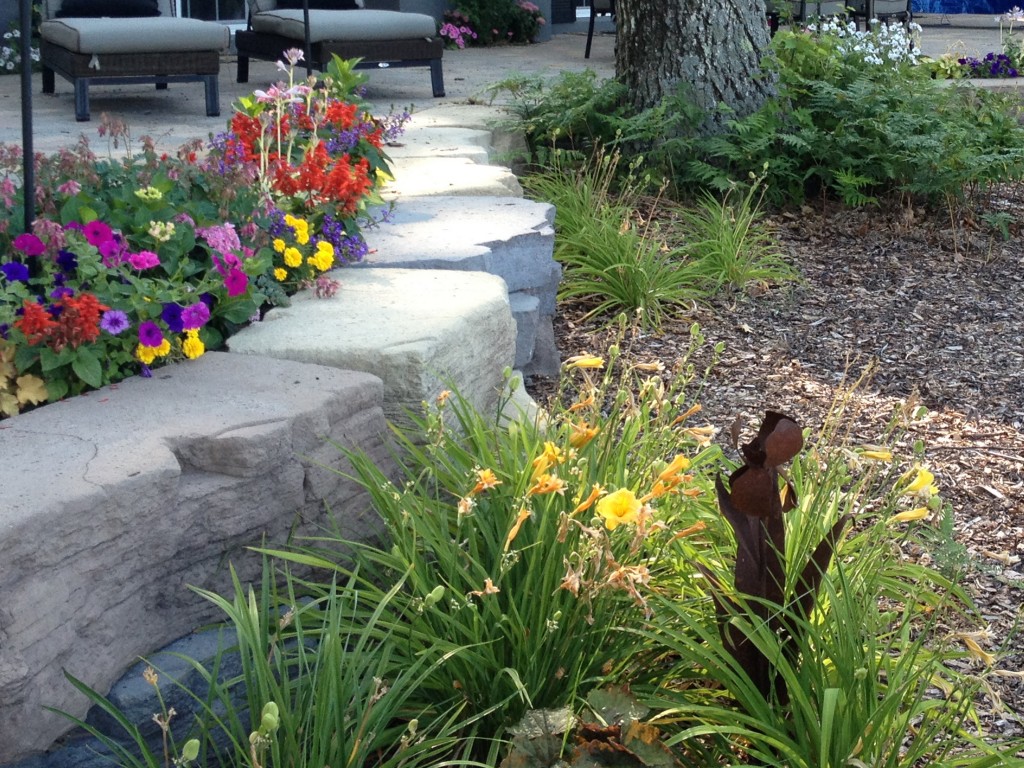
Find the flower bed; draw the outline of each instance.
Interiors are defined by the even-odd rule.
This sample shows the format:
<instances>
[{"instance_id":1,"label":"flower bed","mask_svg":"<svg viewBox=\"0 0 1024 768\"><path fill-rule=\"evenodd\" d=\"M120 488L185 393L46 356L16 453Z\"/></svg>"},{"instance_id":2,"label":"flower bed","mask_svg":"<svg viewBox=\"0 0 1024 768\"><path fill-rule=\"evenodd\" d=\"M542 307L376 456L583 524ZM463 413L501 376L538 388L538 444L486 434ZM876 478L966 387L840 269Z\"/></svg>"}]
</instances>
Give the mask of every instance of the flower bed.
<instances>
[{"instance_id":1,"label":"flower bed","mask_svg":"<svg viewBox=\"0 0 1024 768\"><path fill-rule=\"evenodd\" d=\"M289 295L309 286L321 297L337 290L327 273L333 267L361 259L366 249L360 230L374 221L380 183L389 177L384 144L400 132L408 115L373 118L354 97L362 81L348 62L336 61L322 80L295 82L293 68L302 56L296 50L282 67L288 81L240 100L227 130L205 145L197 139L171 156L157 152L151 139L143 137L138 155L126 126L106 120L100 131L130 149L125 160L99 159L85 142L36 162L36 219L30 232L15 231L23 213L23 196L16 179L21 157L17 147L0 149L0 194L6 211L0 219L0 243L6 252L0 266L0 418L138 374L149 376L153 368L172 360L193 359L221 345L234 330L260 315L262 308L287 303Z\"/></svg>"}]
</instances>

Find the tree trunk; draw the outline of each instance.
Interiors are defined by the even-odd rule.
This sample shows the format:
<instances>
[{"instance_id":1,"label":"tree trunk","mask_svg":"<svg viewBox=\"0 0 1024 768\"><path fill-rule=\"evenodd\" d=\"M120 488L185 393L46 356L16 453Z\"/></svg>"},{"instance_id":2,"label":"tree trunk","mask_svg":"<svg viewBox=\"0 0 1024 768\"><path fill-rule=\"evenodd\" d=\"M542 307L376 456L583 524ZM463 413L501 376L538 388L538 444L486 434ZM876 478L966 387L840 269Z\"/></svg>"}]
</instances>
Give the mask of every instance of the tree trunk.
<instances>
[{"instance_id":1,"label":"tree trunk","mask_svg":"<svg viewBox=\"0 0 1024 768\"><path fill-rule=\"evenodd\" d=\"M626 85L633 106L642 109L653 107L682 84L692 100L709 115L705 129L711 133L721 126L723 115L716 110L723 105L736 116L745 116L758 109L774 91L774 79L761 71L760 63L769 46L765 0L616 0L617 41L616 50L616 77Z\"/></svg>"}]
</instances>

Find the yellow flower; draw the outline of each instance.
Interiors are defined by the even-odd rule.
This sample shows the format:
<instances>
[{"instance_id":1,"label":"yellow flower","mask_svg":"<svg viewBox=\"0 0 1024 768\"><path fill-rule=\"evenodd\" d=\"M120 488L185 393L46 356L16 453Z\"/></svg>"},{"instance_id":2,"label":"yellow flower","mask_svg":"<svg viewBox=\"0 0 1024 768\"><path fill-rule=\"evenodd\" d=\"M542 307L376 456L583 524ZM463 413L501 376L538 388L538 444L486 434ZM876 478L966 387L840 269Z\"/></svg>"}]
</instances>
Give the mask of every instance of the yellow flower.
<instances>
[{"instance_id":1,"label":"yellow flower","mask_svg":"<svg viewBox=\"0 0 1024 768\"><path fill-rule=\"evenodd\" d=\"M586 353L571 357L565 362L569 369L577 368L586 369L599 369L603 368L605 363L604 358Z\"/></svg>"},{"instance_id":2,"label":"yellow flower","mask_svg":"<svg viewBox=\"0 0 1024 768\"><path fill-rule=\"evenodd\" d=\"M882 462L891 462L893 458L893 455L891 451L882 449L867 449L860 452L861 458Z\"/></svg>"},{"instance_id":3,"label":"yellow flower","mask_svg":"<svg viewBox=\"0 0 1024 768\"><path fill-rule=\"evenodd\" d=\"M296 248L290 247L285 250L283 255L286 266L293 268L301 267L302 261L302 253Z\"/></svg>"},{"instance_id":4,"label":"yellow flower","mask_svg":"<svg viewBox=\"0 0 1024 768\"><path fill-rule=\"evenodd\" d=\"M205 346L202 340L200 339L198 330L188 330L186 333L187 337L182 343L182 351L186 358L191 359L195 359L201 356L205 353Z\"/></svg>"},{"instance_id":5,"label":"yellow flower","mask_svg":"<svg viewBox=\"0 0 1024 768\"><path fill-rule=\"evenodd\" d=\"M491 469L484 468L477 470L477 481L475 487L470 491L470 495L476 495L476 494L496 487L502 483Z\"/></svg>"},{"instance_id":6,"label":"yellow flower","mask_svg":"<svg viewBox=\"0 0 1024 768\"><path fill-rule=\"evenodd\" d=\"M334 258L335 252L333 244L328 241L318 241L316 245L316 252L319 254L324 254L332 259Z\"/></svg>"},{"instance_id":7,"label":"yellow flower","mask_svg":"<svg viewBox=\"0 0 1024 768\"><path fill-rule=\"evenodd\" d=\"M157 348L151 347L141 344L139 344L136 349L136 356L144 365L151 365L157 356L156 351Z\"/></svg>"},{"instance_id":8,"label":"yellow flower","mask_svg":"<svg viewBox=\"0 0 1024 768\"><path fill-rule=\"evenodd\" d=\"M310 234L309 236L308 230L301 230L296 232L296 240L299 244L304 245L308 243L310 239Z\"/></svg>"},{"instance_id":9,"label":"yellow flower","mask_svg":"<svg viewBox=\"0 0 1024 768\"><path fill-rule=\"evenodd\" d=\"M908 522L921 520L927 517L929 513L929 509L926 507L919 507L917 508L897 513L892 516L891 520L895 522Z\"/></svg>"},{"instance_id":10,"label":"yellow flower","mask_svg":"<svg viewBox=\"0 0 1024 768\"><path fill-rule=\"evenodd\" d=\"M691 416L701 411L703 407L699 404L695 404L686 411L675 418L670 426L675 426L687 420Z\"/></svg>"},{"instance_id":11,"label":"yellow flower","mask_svg":"<svg viewBox=\"0 0 1024 768\"><path fill-rule=\"evenodd\" d=\"M909 484L901 492L902 495L911 495L926 498L938 494L937 488L934 483L935 479L933 473L919 465L915 465L913 469L902 476L898 482L898 485L910 480Z\"/></svg>"},{"instance_id":12,"label":"yellow flower","mask_svg":"<svg viewBox=\"0 0 1024 768\"><path fill-rule=\"evenodd\" d=\"M997 660L995 655L984 650L972 636L968 634L959 634L960 638L967 648L970 655L976 659L981 661L987 666L993 666Z\"/></svg>"},{"instance_id":13,"label":"yellow flower","mask_svg":"<svg viewBox=\"0 0 1024 768\"><path fill-rule=\"evenodd\" d=\"M666 482L679 481L682 472L692 466L689 460L684 454L677 454L669 465L658 475L658 479Z\"/></svg>"},{"instance_id":14,"label":"yellow flower","mask_svg":"<svg viewBox=\"0 0 1024 768\"><path fill-rule=\"evenodd\" d=\"M272 243L273 250L278 253L283 254L287 246L284 240L280 238L275 238Z\"/></svg>"},{"instance_id":15,"label":"yellow flower","mask_svg":"<svg viewBox=\"0 0 1024 768\"><path fill-rule=\"evenodd\" d=\"M171 346L170 341L166 338L164 338L159 346L154 349L154 352L157 357L163 357L169 354L171 350Z\"/></svg>"},{"instance_id":16,"label":"yellow flower","mask_svg":"<svg viewBox=\"0 0 1024 768\"><path fill-rule=\"evenodd\" d=\"M539 495L553 493L563 494L566 487L565 482L553 474L542 474L535 480L534 484L528 491L528 495Z\"/></svg>"},{"instance_id":17,"label":"yellow flower","mask_svg":"<svg viewBox=\"0 0 1024 768\"><path fill-rule=\"evenodd\" d=\"M567 411L574 412L594 405L596 399L594 390L590 389L588 393L580 398L580 400L569 407Z\"/></svg>"},{"instance_id":18,"label":"yellow flower","mask_svg":"<svg viewBox=\"0 0 1024 768\"><path fill-rule=\"evenodd\" d=\"M274 269L274 275L275 279L281 282L285 281L287 279L288 275L287 271L284 268L278 267Z\"/></svg>"},{"instance_id":19,"label":"yellow flower","mask_svg":"<svg viewBox=\"0 0 1024 768\"><path fill-rule=\"evenodd\" d=\"M309 257L307 261L320 272L330 269L333 264L333 255L318 249L315 254Z\"/></svg>"},{"instance_id":20,"label":"yellow flower","mask_svg":"<svg viewBox=\"0 0 1024 768\"><path fill-rule=\"evenodd\" d=\"M634 523L639 517L642 506L640 501L630 489L620 489L610 494L599 501L596 508L597 514L605 519L605 525L608 530L613 530L621 524Z\"/></svg>"},{"instance_id":21,"label":"yellow flower","mask_svg":"<svg viewBox=\"0 0 1024 768\"><path fill-rule=\"evenodd\" d=\"M563 463L566 459L564 452L556 445L550 441L545 441L542 453L532 461L533 470L531 479L535 481L547 472L547 470L553 466Z\"/></svg>"}]
</instances>

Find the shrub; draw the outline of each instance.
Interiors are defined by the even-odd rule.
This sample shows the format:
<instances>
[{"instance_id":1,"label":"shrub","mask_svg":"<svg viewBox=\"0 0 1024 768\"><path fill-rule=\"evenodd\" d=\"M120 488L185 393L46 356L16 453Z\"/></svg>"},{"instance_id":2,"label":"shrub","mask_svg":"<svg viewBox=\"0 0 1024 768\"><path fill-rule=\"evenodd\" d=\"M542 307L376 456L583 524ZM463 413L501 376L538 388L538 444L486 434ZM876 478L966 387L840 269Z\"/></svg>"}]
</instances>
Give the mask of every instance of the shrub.
<instances>
[{"instance_id":1,"label":"shrub","mask_svg":"<svg viewBox=\"0 0 1024 768\"><path fill-rule=\"evenodd\" d=\"M457 35L450 28L446 36L459 47L458 40L462 40L464 44L485 45L500 43L513 43L518 44L532 42L539 32L540 27L546 23L537 6L528 0L458 0L453 9L445 13L445 22L453 28Z\"/></svg>"}]
</instances>

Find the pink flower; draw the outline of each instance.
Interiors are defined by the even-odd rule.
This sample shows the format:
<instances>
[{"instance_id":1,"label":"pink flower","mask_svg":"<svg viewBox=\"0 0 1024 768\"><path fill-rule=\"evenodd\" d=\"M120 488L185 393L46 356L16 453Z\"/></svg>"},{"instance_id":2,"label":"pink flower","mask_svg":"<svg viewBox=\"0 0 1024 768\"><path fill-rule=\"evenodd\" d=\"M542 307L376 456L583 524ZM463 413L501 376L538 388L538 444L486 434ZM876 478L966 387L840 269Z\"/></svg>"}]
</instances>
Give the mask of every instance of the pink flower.
<instances>
[{"instance_id":1,"label":"pink flower","mask_svg":"<svg viewBox=\"0 0 1024 768\"><path fill-rule=\"evenodd\" d=\"M81 189L81 184L74 180L69 180L57 187L59 193L63 195L72 196L77 195Z\"/></svg>"},{"instance_id":2,"label":"pink flower","mask_svg":"<svg viewBox=\"0 0 1024 768\"><path fill-rule=\"evenodd\" d=\"M248 284L248 276L241 270L237 268L232 268L224 278L224 284L229 297L234 297L242 294L246 292Z\"/></svg>"},{"instance_id":3,"label":"pink flower","mask_svg":"<svg viewBox=\"0 0 1024 768\"><path fill-rule=\"evenodd\" d=\"M91 245L99 246L109 241L113 238L113 231L108 225L98 220L94 220L84 225L83 232L86 239Z\"/></svg>"},{"instance_id":4,"label":"pink flower","mask_svg":"<svg viewBox=\"0 0 1024 768\"><path fill-rule=\"evenodd\" d=\"M13 246L27 256L37 256L42 254L45 250L45 245L40 238L33 234L24 233L14 239Z\"/></svg>"},{"instance_id":5,"label":"pink flower","mask_svg":"<svg viewBox=\"0 0 1024 768\"><path fill-rule=\"evenodd\" d=\"M128 260L133 268L140 271L158 266L160 263L158 255L150 251L143 251L136 253L129 254Z\"/></svg>"}]
</instances>

